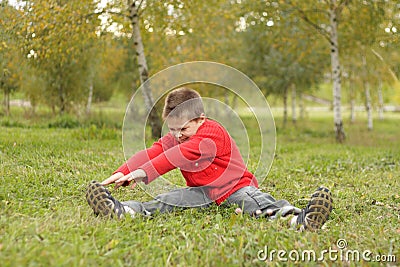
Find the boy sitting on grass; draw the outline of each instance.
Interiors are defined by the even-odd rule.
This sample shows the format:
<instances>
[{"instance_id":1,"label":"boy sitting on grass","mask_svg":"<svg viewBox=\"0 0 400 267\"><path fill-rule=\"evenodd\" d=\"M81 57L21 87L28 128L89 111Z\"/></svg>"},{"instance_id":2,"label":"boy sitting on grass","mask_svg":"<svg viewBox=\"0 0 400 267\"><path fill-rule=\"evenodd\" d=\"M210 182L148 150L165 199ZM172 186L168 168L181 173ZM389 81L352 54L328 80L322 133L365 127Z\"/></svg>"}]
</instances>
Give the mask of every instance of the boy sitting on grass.
<instances>
[{"instance_id":1,"label":"boy sitting on grass","mask_svg":"<svg viewBox=\"0 0 400 267\"><path fill-rule=\"evenodd\" d=\"M301 210L293 206L286 200L275 200L270 194L262 192L258 189L258 183L255 176L247 169L237 146L228 133L219 123L205 117L204 109L201 97L196 91L183 87L171 91L166 98L163 113L163 118L166 122L170 131L156 142L149 148L136 153L107 179L100 183L92 180L87 189L86 198L88 203L96 215L108 216L122 218L127 214L133 216L137 213L148 216L158 212L162 213L169 212L177 208L207 208L214 202L218 205L228 206L235 205L239 207L237 212L244 212L256 217L265 217L273 219L279 216L284 217L292 213L291 225L301 230L309 230L314 231L320 229L327 220L332 208L332 200L330 191L324 187L319 187L312 196L306 208ZM152 200L147 202L129 201L121 202L113 198L105 186L114 183L116 188L122 185L126 186L132 183L132 188L139 182L149 183L175 168L179 168L186 181L187 187L174 190L157 196Z\"/></svg>"}]
</instances>

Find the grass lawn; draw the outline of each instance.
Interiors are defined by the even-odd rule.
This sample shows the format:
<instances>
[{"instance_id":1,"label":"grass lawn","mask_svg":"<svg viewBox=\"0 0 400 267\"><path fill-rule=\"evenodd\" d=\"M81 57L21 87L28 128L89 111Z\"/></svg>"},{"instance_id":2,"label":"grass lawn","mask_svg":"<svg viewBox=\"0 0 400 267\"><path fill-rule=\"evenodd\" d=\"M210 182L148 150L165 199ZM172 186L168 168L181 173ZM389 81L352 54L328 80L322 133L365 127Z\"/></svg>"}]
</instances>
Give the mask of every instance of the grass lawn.
<instances>
[{"instance_id":1,"label":"grass lawn","mask_svg":"<svg viewBox=\"0 0 400 267\"><path fill-rule=\"evenodd\" d=\"M260 187L279 199L286 199L298 207L304 207L311 193L321 184L331 188L334 199L334 208L330 219L319 233L293 231L281 220L254 219L246 215L235 215L233 207L226 209L214 206L206 210L184 210L148 218L140 217L118 221L95 217L86 202L84 195L86 186L90 180L102 180L123 162L120 128L92 126L70 129L26 126L15 123L0 127L0 175L1 179L0 256L1 266L266 266L272 264L279 265L283 264L303 266L329 265L398 265L400 260L400 142L399 133L400 113L382 121L376 120L373 132L367 132L365 118L352 125L345 121L345 129L348 137L345 144L336 144L332 135L332 116L309 117L295 126L289 123L285 128L281 128L281 118L277 118L277 146L275 159L268 176ZM149 196L138 187L133 190L125 188L112 192L117 199L149 200ZM357 255L366 259L357 261ZM350 261L344 261L347 255Z\"/></svg>"}]
</instances>

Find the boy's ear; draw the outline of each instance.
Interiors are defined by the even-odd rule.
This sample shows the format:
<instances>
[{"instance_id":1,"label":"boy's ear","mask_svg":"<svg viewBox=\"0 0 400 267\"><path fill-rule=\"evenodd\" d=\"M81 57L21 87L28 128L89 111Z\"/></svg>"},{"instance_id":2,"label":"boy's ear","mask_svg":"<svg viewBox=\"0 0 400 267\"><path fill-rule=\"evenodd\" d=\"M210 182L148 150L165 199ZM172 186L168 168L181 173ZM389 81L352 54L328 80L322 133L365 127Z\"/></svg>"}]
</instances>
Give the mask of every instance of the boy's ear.
<instances>
[{"instance_id":1,"label":"boy's ear","mask_svg":"<svg viewBox=\"0 0 400 267\"><path fill-rule=\"evenodd\" d=\"M199 119L201 124L202 123L204 122L206 117L204 113L201 113L201 114L198 119Z\"/></svg>"}]
</instances>

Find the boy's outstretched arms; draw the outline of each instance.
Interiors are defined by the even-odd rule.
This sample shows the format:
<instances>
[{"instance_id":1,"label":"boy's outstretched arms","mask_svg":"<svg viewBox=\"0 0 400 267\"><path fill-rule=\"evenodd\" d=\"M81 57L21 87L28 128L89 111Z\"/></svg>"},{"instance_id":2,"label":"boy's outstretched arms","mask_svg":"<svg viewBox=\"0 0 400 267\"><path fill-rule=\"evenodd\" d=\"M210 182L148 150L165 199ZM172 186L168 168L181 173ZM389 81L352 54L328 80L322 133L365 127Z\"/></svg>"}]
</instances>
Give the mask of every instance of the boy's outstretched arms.
<instances>
[{"instance_id":1,"label":"boy's outstretched arms","mask_svg":"<svg viewBox=\"0 0 400 267\"><path fill-rule=\"evenodd\" d=\"M136 186L137 182L140 182L147 177L146 173L143 169L138 169L134 171L126 175L125 176L122 172L118 172L112 175L101 183L103 185L108 185L114 183L115 183L115 189L116 189L125 184L128 185L131 181L135 181L134 182L131 186L132 189Z\"/></svg>"}]
</instances>

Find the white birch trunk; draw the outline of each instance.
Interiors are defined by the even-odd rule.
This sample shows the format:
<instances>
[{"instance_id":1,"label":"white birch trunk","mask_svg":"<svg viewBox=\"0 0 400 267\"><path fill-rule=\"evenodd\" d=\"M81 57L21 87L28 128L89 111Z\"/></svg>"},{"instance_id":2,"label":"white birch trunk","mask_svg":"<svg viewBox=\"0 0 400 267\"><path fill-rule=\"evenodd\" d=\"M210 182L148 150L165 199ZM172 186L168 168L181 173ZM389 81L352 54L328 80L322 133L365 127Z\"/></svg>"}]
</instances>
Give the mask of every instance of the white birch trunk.
<instances>
[{"instance_id":1,"label":"white birch trunk","mask_svg":"<svg viewBox=\"0 0 400 267\"><path fill-rule=\"evenodd\" d=\"M141 85L143 85L149 77L147 63L144 51L144 47L142 39L140 30L138 8L139 10L139 3L134 0L128 0L129 11L132 28L133 40L135 47L136 54L138 66L139 76ZM141 86L141 91L143 95L146 109L149 113L149 123L151 127L152 131L152 136L155 138L159 138L161 134L161 125L159 117L155 109L155 105L151 90L151 89L146 86Z\"/></svg>"},{"instance_id":2,"label":"white birch trunk","mask_svg":"<svg viewBox=\"0 0 400 267\"><path fill-rule=\"evenodd\" d=\"M366 104L366 108L368 124L368 130L372 130L373 128L372 108L371 103L370 89L370 85L368 81L366 81L365 86L365 90Z\"/></svg>"},{"instance_id":3,"label":"white birch trunk","mask_svg":"<svg viewBox=\"0 0 400 267\"><path fill-rule=\"evenodd\" d=\"M89 92L87 104L86 109L86 115L89 115L91 111L91 107L93 94L93 84L92 81L89 87Z\"/></svg>"},{"instance_id":4,"label":"white birch trunk","mask_svg":"<svg viewBox=\"0 0 400 267\"><path fill-rule=\"evenodd\" d=\"M354 123L356 118L355 107L355 99L356 97L354 88L353 84L352 77L349 77L349 89L350 107L350 122L353 123Z\"/></svg>"},{"instance_id":5,"label":"white birch trunk","mask_svg":"<svg viewBox=\"0 0 400 267\"><path fill-rule=\"evenodd\" d=\"M288 112L287 97L288 99L288 89L285 89L283 97L283 103L284 107L283 112L283 126L285 126L287 122Z\"/></svg>"},{"instance_id":6,"label":"white birch trunk","mask_svg":"<svg viewBox=\"0 0 400 267\"><path fill-rule=\"evenodd\" d=\"M296 123L297 119L296 108L296 85L294 84L293 83L292 87L291 102L292 100L291 106L292 104L292 122L295 123Z\"/></svg>"},{"instance_id":7,"label":"white birch trunk","mask_svg":"<svg viewBox=\"0 0 400 267\"><path fill-rule=\"evenodd\" d=\"M301 119L304 119L305 115L305 108L303 94L301 93L299 98L299 102L300 116Z\"/></svg>"},{"instance_id":8,"label":"white birch trunk","mask_svg":"<svg viewBox=\"0 0 400 267\"><path fill-rule=\"evenodd\" d=\"M382 82L383 81L379 80L378 91L379 111L378 109L379 119L382 120L383 120L384 116L384 104L382 90Z\"/></svg>"},{"instance_id":9,"label":"white birch trunk","mask_svg":"<svg viewBox=\"0 0 400 267\"><path fill-rule=\"evenodd\" d=\"M337 10L337 5L336 0L331 0L331 4L329 12L330 18L330 34L331 56L331 67L333 83L333 105L334 125L337 142L343 142L345 138L341 110L341 74L339 58L339 54L338 37L337 30L338 26L336 10Z\"/></svg>"},{"instance_id":10,"label":"white birch trunk","mask_svg":"<svg viewBox=\"0 0 400 267\"><path fill-rule=\"evenodd\" d=\"M10 94L8 90L6 89L4 89L4 107L5 115L8 116L10 115Z\"/></svg>"},{"instance_id":11,"label":"white birch trunk","mask_svg":"<svg viewBox=\"0 0 400 267\"><path fill-rule=\"evenodd\" d=\"M350 102L350 122L353 123L355 122L355 100L353 97Z\"/></svg>"},{"instance_id":12,"label":"white birch trunk","mask_svg":"<svg viewBox=\"0 0 400 267\"><path fill-rule=\"evenodd\" d=\"M234 94L232 101L232 106L231 104L232 109L234 109L235 111L237 103L237 98L238 98L236 94Z\"/></svg>"},{"instance_id":13,"label":"white birch trunk","mask_svg":"<svg viewBox=\"0 0 400 267\"><path fill-rule=\"evenodd\" d=\"M365 100L365 104L367 115L367 126L368 130L372 130L373 128L372 108L371 103L370 88L370 84L368 81L368 74L366 58L365 54L363 54L362 57L362 61L364 69L364 80Z\"/></svg>"},{"instance_id":14,"label":"white birch trunk","mask_svg":"<svg viewBox=\"0 0 400 267\"><path fill-rule=\"evenodd\" d=\"M145 56L143 43L142 41L139 22L138 7L138 3L134 0L129 1L130 12L130 16L133 36L132 36L135 47L136 55L137 59L138 67L140 82L142 85L148 78L148 70L147 61ZM153 106L154 101L151 92L149 88L141 87L144 98L145 105L147 110L150 111Z\"/></svg>"},{"instance_id":15,"label":"white birch trunk","mask_svg":"<svg viewBox=\"0 0 400 267\"><path fill-rule=\"evenodd\" d=\"M225 107L225 115L229 116L231 114L231 110L232 106L230 109L229 92L230 91L226 90L224 92L224 101L226 106Z\"/></svg>"}]
</instances>

